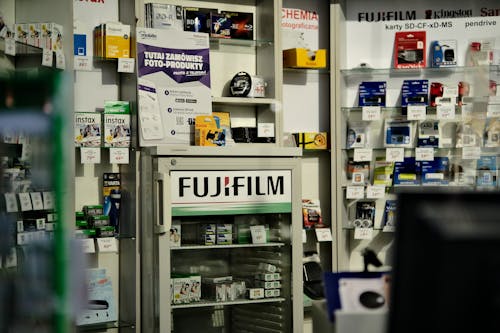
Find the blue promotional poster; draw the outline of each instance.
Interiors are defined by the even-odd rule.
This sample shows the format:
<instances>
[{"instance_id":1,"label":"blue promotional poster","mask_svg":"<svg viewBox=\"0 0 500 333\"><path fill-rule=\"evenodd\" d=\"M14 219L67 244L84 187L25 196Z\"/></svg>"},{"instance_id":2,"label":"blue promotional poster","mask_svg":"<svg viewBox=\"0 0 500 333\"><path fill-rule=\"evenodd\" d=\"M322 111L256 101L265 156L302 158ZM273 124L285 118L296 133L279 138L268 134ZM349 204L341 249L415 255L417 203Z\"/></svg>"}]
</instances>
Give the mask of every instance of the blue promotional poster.
<instances>
[{"instance_id":1,"label":"blue promotional poster","mask_svg":"<svg viewBox=\"0 0 500 333\"><path fill-rule=\"evenodd\" d=\"M208 35L204 33L142 28L137 28L137 58L140 140L140 146L149 146L167 144L189 145L194 143L194 120L197 115L211 114L210 68L209 55L209 42Z\"/></svg>"}]
</instances>

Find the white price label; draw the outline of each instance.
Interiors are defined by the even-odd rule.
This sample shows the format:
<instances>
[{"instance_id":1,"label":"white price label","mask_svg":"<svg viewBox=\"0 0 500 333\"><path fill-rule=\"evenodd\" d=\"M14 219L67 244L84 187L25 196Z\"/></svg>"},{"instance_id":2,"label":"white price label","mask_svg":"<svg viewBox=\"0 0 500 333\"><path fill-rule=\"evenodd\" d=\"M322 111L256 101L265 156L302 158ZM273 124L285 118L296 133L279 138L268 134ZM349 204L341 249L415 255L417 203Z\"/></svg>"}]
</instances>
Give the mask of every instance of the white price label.
<instances>
[{"instance_id":1,"label":"white price label","mask_svg":"<svg viewBox=\"0 0 500 333\"><path fill-rule=\"evenodd\" d=\"M28 211L33 210L33 208L30 195L28 194L30 193L19 193L18 195L20 203L21 211Z\"/></svg>"},{"instance_id":2,"label":"white price label","mask_svg":"<svg viewBox=\"0 0 500 333\"><path fill-rule=\"evenodd\" d=\"M362 186L347 186L346 193L346 198L349 199L363 199L364 197L364 187Z\"/></svg>"},{"instance_id":3,"label":"white price label","mask_svg":"<svg viewBox=\"0 0 500 333\"><path fill-rule=\"evenodd\" d=\"M87 239L80 239L79 241L82 248L83 253L94 253L96 252L95 243L93 238L89 238Z\"/></svg>"},{"instance_id":4,"label":"white price label","mask_svg":"<svg viewBox=\"0 0 500 333\"><path fill-rule=\"evenodd\" d=\"M16 197L15 193L5 193L6 210L8 213L17 212L18 212L18 206Z\"/></svg>"},{"instance_id":5,"label":"white price label","mask_svg":"<svg viewBox=\"0 0 500 333\"><path fill-rule=\"evenodd\" d=\"M500 117L500 104L489 104L487 107L487 117L490 118L496 118Z\"/></svg>"},{"instance_id":6,"label":"white price label","mask_svg":"<svg viewBox=\"0 0 500 333\"><path fill-rule=\"evenodd\" d=\"M130 73L134 73L135 67L135 59L133 58L119 58L118 61L118 72Z\"/></svg>"},{"instance_id":7,"label":"white price label","mask_svg":"<svg viewBox=\"0 0 500 333\"><path fill-rule=\"evenodd\" d=\"M366 194L367 192L366 197L370 199L384 198L385 196L385 192L386 188L385 186L375 185L373 186L368 186L367 189Z\"/></svg>"},{"instance_id":8,"label":"white price label","mask_svg":"<svg viewBox=\"0 0 500 333\"><path fill-rule=\"evenodd\" d=\"M367 161L371 162L372 160L373 150L369 148L355 148L354 151L354 158L353 156L354 161L358 162Z\"/></svg>"},{"instance_id":9,"label":"white price label","mask_svg":"<svg viewBox=\"0 0 500 333\"><path fill-rule=\"evenodd\" d=\"M389 162L403 162L404 160L404 148L387 148L386 151L386 161Z\"/></svg>"},{"instance_id":10,"label":"white price label","mask_svg":"<svg viewBox=\"0 0 500 333\"><path fill-rule=\"evenodd\" d=\"M106 237L104 238L97 238L97 244L99 253L100 252L118 252L118 248L116 239L112 237Z\"/></svg>"},{"instance_id":11,"label":"white price label","mask_svg":"<svg viewBox=\"0 0 500 333\"><path fill-rule=\"evenodd\" d=\"M55 52L56 58L56 68L64 70L66 66L65 65L65 56L63 51L61 50L59 50Z\"/></svg>"},{"instance_id":12,"label":"white price label","mask_svg":"<svg viewBox=\"0 0 500 333\"><path fill-rule=\"evenodd\" d=\"M447 86L443 86L443 97L450 97L455 98L459 95L459 91L458 86L452 86L454 87Z\"/></svg>"},{"instance_id":13,"label":"white price label","mask_svg":"<svg viewBox=\"0 0 500 333\"><path fill-rule=\"evenodd\" d=\"M437 105L436 109L437 115L437 119L449 119L453 120L455 117L455 105L451 104L440 104L442 105Z\"/></svg>"},{"instance_id":14,"label":"white price label","mask_svg":"<svg viewBox=\"0 0 500 333\"><path fill-rule=\"evenodd\" d=\"M99 148L92 148L82 147L81 149L80 147L81 159L81 163L84 164L99 164L101 161L101 149Z\"/></svg>"},{"instance_id":15,"label":"white price label","mask_svg":"<svg viewBox=\"0 0 500 333\"><path fill-rule=\"evenodd\" d=\"M328 228L316 228L315 231L318 243L319 242L327 242L332 241L332 237L331 230Z\"/></svg>"},{"instance_id":16,"label":"white price label","mask_svg":"<svg viewBox=\"0 0 500 333\"><path fill-rule=\"evenodd\" d=\"M111 148L109 149L110 159L110 163L113 164L129 164L129 149L127 148Z\"/></svg>"},{"instance_id":17,"label":"white price label","mask_svg":"<svg viewBox=\"0 0 500 333\"><path fill-rule=\"evenodd\" d=\"M90 71L93 69L92 62L92 58L88 56L75 56L74 59L74 70L77 71Z\"/></svg>"},{"instance_id":18,"label":"white price label","mask_svg":"<svg viewBox=\"0 0 500 333\"><path fill-rule=\"evenodd\" d=\"M362 120L367 121L376 121L381 119L381 107L379 106L363 106L362 109Z\"/></svg>"},{"instance_id":19,"label":"white price label","mask_svg":"<svg viewBox=\"0 0 500 333\"><path fill-rule=\"evenodd\" d=\"M414 158L418 161L433 161L434 159L434 148L430 147L422 147L418 148L415 148L415 154L416 158Z\"/></svg>"},{"instance_id":20,"label":"white price label","mask_svg":"<svg viewBox=\"0 0 500 333\"><path fill-rule=\"evenodd\" d=\"M43 192L43 201L44 209L46 210L50 210L55 208L54 198L54 194L51 192Z\"/></svg>"},{"instance_id":21,"label":"white price label","mask_svg":"<svg viewBox=\"0 0 500 333\"><path fill-rule=\"evenodd\" d=\"M51 49L43 49L42 54L42 66L51 67L52 67L53 61L53 53Z\"/></svg>"},{"instance_id":22,"label":"white price label","mask_svg":"<svg viewBox=\"0 0 500 333\"><path fill-rule=\"evenodd\" d=\"M42 210L44 209L42 197L40 192L32 192L31 194L30 192L31 199L33 206L33 210Z\"/></svg>"},{"instance_id":23,"label":"white price label","mask_svg":"<svg viewBox=\"0 0 500 333\"><path fill-rule=\"evenodd\" d=\"M463 147L462 150L462 159L476 160L480 159L481 155L481 151L480 147Z\"/></svg>"},{"instance_id":24,"label":"white price label","mask_svg":"<svg viewBox=\"0 0 500 333\"><path fill-rule=\"evenodd\" d=\"M302 229L302 243L306 243L307 241L307 234L305 229Z\"/></svg>"},{"instance_id":25,"label":"white price label","mask_svg":"<svg viewBox=\"0 0 500 333\"><path fill-rule=\"evenodd\" d=\"M371 240L373 237L373 228L355 228L354 237L354 239L359 240Z\"/></svg>"},{"instance_id":26,"label":"white price label","mask_svg":"<svg viewBox=\"0 0 500 333\"><path fill-rule=\"evenodd\" d=\"M258 225L254 226L250 226L251 235L253 244L260 244L267 243L267 239L266 235L265 226L263 225Z\"/></svg>"},{"instance_id":27,"label":"white price label","mask_svg":"<svg viewBox=\"0 0 500 333\"><path fill-rule=\"evenodd\" d=\"M425 120L426 118L426 105L408 105L407 110L407 119L410 120Z\"/></svg>"},{"instance_id":28,"label":"white price label","mask_svg":"<svg viewBox=\"0 0 500 333\"><path fill-rule=\"evenodd\" d=\"M16 44L14 39L12 38L6 38L5 41L5 53L6 55L15 56L16 54Z\"/></svg>"}]
</instances>

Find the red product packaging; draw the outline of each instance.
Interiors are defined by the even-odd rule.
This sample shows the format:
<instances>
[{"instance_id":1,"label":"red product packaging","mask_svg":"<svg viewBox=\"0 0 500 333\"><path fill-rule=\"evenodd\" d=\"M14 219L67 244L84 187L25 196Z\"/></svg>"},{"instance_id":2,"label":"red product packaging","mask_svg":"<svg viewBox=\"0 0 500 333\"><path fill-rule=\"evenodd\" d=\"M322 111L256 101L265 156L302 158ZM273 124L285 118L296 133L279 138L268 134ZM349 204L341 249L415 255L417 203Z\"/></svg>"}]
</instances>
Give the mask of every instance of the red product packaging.
<instances>
[{"instance_id":1,"label":"red product packaging","mask_svg":"<svg viewBox=\"0 0 500 333\"><path fill-rule=\"evenodd\" d=\"M437 106L436 105L436 98L438 97L442 97L443 95L443 84L442 84L438 82L433 82L431 83L430 92L430 105L433 107Z\"/></svg>"},{"instance_id":2,"label":"red product packaging","mask_svg":"<svg viewBox=\"0 0 500 333\"><path fill-rule=\"evenodd\" d=\"M422 68L426 67L426 31L408 31L406 32L396 32L395 37L394 60L394 68Z\"/></svg>"}]
</instances>

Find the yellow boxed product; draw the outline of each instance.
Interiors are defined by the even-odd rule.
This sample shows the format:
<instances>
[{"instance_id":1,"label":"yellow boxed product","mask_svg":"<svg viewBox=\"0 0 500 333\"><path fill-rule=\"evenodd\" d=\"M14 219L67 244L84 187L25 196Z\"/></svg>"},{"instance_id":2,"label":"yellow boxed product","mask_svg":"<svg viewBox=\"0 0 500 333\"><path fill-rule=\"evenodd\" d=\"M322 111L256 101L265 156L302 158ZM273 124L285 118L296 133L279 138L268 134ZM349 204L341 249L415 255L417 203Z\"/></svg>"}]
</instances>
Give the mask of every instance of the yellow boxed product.
<instances>
[{"instance_id":1,"label":"yellow boxed product","mask_svg":"<svg viewBox=\"0 0 500 333\"><path fill-rule=\"evenodd\" d=\"M195 117L195 145L202 146L225 146L225 130L220 128L219 122L220 121L217 116L204 115L200 115Z\"/></svg>"},{"instance_id":2,"label":"yellow boxed product","mask_svg":"<svg viewBox=\"0 0 500 333\"><path fill-rule=\"evenodd\" d=\"M295 48L291 49L283 50L283 67L306 68L326 68L326 49L321 49L314 51L309 50L304 48Z\"/></svg>"},{"instance_id":3,"label":"yellow boxed product","mask_svg":"<svg viewBox=\"0 0 500 333\"><path fill-rule=\"evenodd\" d=\"M295 133L294 135L296 140L297 146L306 149L327 149L328 145L327 132L306 132L304 133Z\"/></svg>"},{"instance_id":4,"label":"yellow boxed product","mask_svg":"<svg viewBox=\"0 0 500 333\"><path fill-rule=\"evenodd\" d=\"M130 25L127 25L119 23L106 23L104 29L104 42L105 58L130 58Z\"/></svg>"}]
</instances>

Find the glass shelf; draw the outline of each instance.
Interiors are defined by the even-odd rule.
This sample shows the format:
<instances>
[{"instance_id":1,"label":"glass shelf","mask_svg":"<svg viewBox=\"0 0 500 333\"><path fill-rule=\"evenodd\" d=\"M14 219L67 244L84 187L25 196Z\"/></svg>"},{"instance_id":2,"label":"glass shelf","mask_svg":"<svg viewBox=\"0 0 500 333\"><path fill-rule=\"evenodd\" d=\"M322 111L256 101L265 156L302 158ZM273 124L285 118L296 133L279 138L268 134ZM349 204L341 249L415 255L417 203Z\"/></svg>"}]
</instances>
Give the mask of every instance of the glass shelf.
<instances>
[{"instance_id":1,"label":"glass shelf","mask_svg":"<svg viewBox=\"0 0 500 333\"><path fill-rule=\"evenodd\" d=\"M256 300L244 299L239 300L224 302L219 302L203 300L199 302L186 304L173 304L171 309L190 308L208 307L217 306L239 305L250 304L268 303L275 302L284 302L286 298L265 298L263 299L254 299Z\"/></svg>"},{"instance_id":2,"label":"glass shelf","mask_svg":"<svg viewBox=\"0 0 500 333\"><path fill-rule=\"evenodd\" d=\"M110 329L118 328L135 328L135 324L130 323L116 322L107 322L109 323L104 323L91 325L87 325L77 326L76 329L77 332L98 332Z\"/></svg>"},{"instance_id":3,"label":"glass shelf","mask_svg":"<svg viewBox=\"0 0 500 333\"><path fill-rule=\"evenodd\" d=\"M42 48L40 48L28 45L23 43L17 42L16 43L16 51L15 49L16 56L21 55L19 56L34 55L41 55L43 51ZM0 39L0 50L2 53L5 52L5 39L1 38Z\"/></svg>"},{"instance_id":4,"label":"glass shelf","mask_svg":"<svg viewBox=\"0 0 500 333\"><path fill-rule=\"evenodd\" d=\"M329 75L330 73L330 69L328 68L299 68L283 67L283 72L289 74L320 74Z\"/></svg>"},{"instance_id":5,"label":"glass shelf","mask_svg":"<svg viewBox=\"0 0 500 333\"><path fill-rule=\"evenodd\" d=\"M500 72L500 65L491 65L489 66L463 66L451 67L433 68L429 67L423 68L410 68L406 69L386 68L361 68L343 69L339 71L344 77L354 76L421 76L436 75L450 74L475 73L480 70L487 72Z\"/></svg>"},{"instance_id":6,"label":"glass shelf","mask_svg":"<svg viewBox=\"0 0 500 333\"><path fill-rule=\"evenodd\" d=\"M241 244L219 245L184 245L177 247L171 247L171 250L195 250L216 249L239 248L244 248L267 247L281 247L285 245L285 243L264 243L262 244Z\"/></svg>"},{"instance_id":7,"label":"glass shelf","mask_svg":"<svg viewBox=\"0 0 500 333\"><path fill-rule=\"evenodd\" d=\"M240 39L224 38L210 37L210 47L219 46L229 45L233 46L252 47L256 47L269 46L273 45L273 41L269 40L250 40Z\"/></svg>"},{"instance_id":8,"label":"glass shelf","mask_svg":"<svg viewBox=\"0 0 500 333\"><path fill-rule=\"evenodd\" d=\"M262 105L269 105L278 103L276 99L268 98L261 98L239 97L212 97L212 103L216 104L233 105L255 106Z\"/></svg>"}]
</instances>

